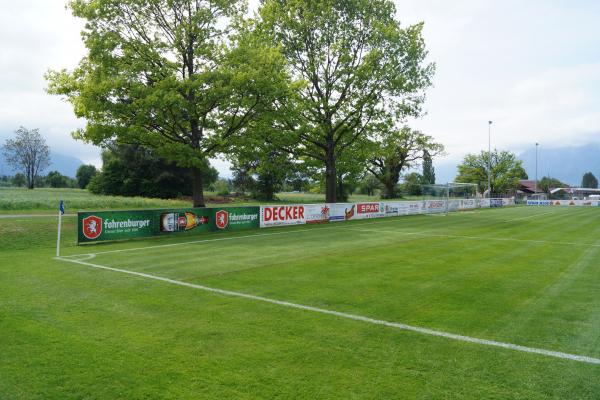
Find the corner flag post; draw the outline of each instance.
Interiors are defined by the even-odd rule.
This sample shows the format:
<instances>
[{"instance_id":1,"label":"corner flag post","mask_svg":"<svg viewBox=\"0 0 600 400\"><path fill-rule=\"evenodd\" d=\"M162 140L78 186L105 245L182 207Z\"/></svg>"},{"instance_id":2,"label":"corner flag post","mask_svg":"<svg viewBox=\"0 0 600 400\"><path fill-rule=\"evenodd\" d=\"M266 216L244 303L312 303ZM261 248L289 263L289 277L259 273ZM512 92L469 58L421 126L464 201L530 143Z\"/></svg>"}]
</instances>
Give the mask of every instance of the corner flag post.
<instances>
[{"instance_id":1,"label":"corner flag post","mask_svg":"<svg viewBox=\"0 0 600 400\"><path fill-rule=\"evenodd\" d=\"M58 221L58 232L57 239L56 256L60 258L60 249L61 229L62 216L64 213L64 204L63 200L60 200L59 206Z\"/></svg>"}]
</instances>

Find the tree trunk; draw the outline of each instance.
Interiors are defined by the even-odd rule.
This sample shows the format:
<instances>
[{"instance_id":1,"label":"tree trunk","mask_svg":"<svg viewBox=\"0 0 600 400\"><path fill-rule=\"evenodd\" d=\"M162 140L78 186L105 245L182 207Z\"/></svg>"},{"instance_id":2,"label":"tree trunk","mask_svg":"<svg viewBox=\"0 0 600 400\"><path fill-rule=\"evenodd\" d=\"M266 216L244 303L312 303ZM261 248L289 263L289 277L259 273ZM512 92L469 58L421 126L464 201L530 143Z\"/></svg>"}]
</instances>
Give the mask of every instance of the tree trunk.
<instances>
[{"instance_id":1,"label":"tree trunk","mask_svg":"<svg viewBox=\"0 0 600 400\"><path fill-rule=\"evenodd\" d=\"M396 183L390 180L391 181L388 181L384 182L384 187L385 189L384 194L384 198L389 199L395 198L396 196Z\"/></svg>"},{"instance_id":2,"label":"tree trunk","mask_svg":"<svg viewBox=\"0 0 600 400\"><path fill-rule=\"evenodd\" d=\"M326 164L326 203L337 203L337 173L335 163L335 159L332 153L330 156L328 153Z\"/></svg>"},{"instance_id":3,"label":"tree trunk","mask_svg":"<svg viewBox=\"0 0 600 400\"><path fill-rule=\"evenodd\" d=\"M203 192L203 183L202 170L197 167L192 167L193 192L193 207L206 207Z\"/></svg>"}]
</instances>

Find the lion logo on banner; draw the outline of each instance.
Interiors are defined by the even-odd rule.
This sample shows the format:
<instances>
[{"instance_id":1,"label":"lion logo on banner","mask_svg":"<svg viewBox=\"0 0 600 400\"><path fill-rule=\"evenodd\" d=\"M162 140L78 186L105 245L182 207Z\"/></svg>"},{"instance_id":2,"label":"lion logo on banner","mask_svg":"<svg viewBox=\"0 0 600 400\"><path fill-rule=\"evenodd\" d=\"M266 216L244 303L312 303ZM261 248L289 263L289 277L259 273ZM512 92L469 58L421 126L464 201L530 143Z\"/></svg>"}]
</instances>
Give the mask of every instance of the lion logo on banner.
<instances>
[{"instance_id":1,"label":"lion logo on banner","mask_svg":"<svg viewBox=\"0 0 600 400\"><path fill-rule=\"evenodd\" d=\"M228 212L224 210L221 210L216 213L216 222L215 220L216 226L220 229L225 229L228 225L228 221L229 217Z\"/></svg>"},{"instance_id":2,"label":"lion logo on banner","mask_svg":"<svg viewBox=\"0 0 600 400\"><path fill-rule=\"evenodd\" d=\"M102 218L93 215L87 217L82 220L83 229L82 230L84 236L88 239L92 240L98 238L102 233Z\"/></svg>"}]
</instances>

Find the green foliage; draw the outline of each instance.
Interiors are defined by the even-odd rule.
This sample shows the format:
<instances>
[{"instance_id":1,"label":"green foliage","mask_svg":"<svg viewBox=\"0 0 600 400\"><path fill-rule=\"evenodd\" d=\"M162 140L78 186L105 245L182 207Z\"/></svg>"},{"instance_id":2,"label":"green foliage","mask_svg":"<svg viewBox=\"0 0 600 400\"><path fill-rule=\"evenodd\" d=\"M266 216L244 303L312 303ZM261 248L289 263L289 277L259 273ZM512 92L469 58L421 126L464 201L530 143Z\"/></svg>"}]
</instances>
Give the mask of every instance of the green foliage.
<instances>
[{"instance_id":1,"label":"green foliage","mask_svg":"<svg viewBox=\"0 0 600 400\"><path fill-rule=\"evenodd\" d=\"M232 187L232 183L229 180L221 178L219 179L218 179L210 185L210 189L218 195L221 196L227 196L231 194Z\"/></svg>"},{"instance_id":2,"label":"green foliage","mask_svg":"<svg viewBox=\"0 0 600 400\"><path fill-rule=\"evenodd\" d=\"M77 184L79 188L84 189L86 188L91 180L98 172L98 171L94 165L81 165L77 170L76 174Z\"/></svg>"},{"instance_id":3,"label":"green foliage","mask_svg":"<svg viewBox=\"0 0 600 400\"><path fill-rule=\"evenodd\" d=\"M288 1L266 0L260 9L261 23L258 27L278 45L286 60L292 79L296 82L294 95L277 105L276 131L278 136L274 141L305 161L312 160L319 172L324 176L327 201L336 202L343 186L354 182L343 175L351 174L349 168L337 165L352 148L355 142L368 134L372 126L387 118L400 119L408 115L420 115L424 89L428 87L434 70L433 65L425 63L426 51L421 33L422 23L402 28L395 18L396 9L390 0L311 1L305 0ZM341 176L342 184L336 182Z\"/></svg>"},{"instance_id":4,"label":"green foliage","mask_svg":"<svg viewBox=\"0 0 600 400\"><path fill-rule=\"evenodd\" d=\"M592 172L588 172L583 175L582 182L581 184L582 188L593 188L597 189L598 187L598 180L594 175Z\"/></svg>"},{"instance_id":5,"label":"green foliage","mask_svg":"<svg viewBox=\"0 0 600 400\"><path fill-rule=\"evenodd\" d=\"M406 174L403 179L403 183L401 188L401 192L411 196L421 196L424 194L423 187L423 177L420 173L413 172L412 173Z\"/></svg>"},{"instance_id":6,"label":"green foliage","mask_svg":"<svg viewBox=\"0 0 600 400\"><path fill-rule=\"evenodd\" d=\"M361 194L365 194L369 196L374 196L377 190L379 190L381 186L380 182L373 174L367 173L359 183L358 189Z\"/></svg>"},{"instance_id":7,"label":"green foliage","mask_svg":"<svg viewBox=\"0 0 600 400\"><path fill-rule=\"evenodd\" d=\"M24 174L20 173L18 173L14 175L11 180L12 186L18 187L22 187L26 186L27 182L27 179Z\"/></svg>"},{"instance_id":8,"label":"green foliage","mask_svg":"<svg viewBox=\"0 0 600 400\"><path fill-rule=\"evenodd\" d=\"M231 162L236 186L242 191L251 193L252 197L260 200L271 201L275 199L275 194L281 190L287 177L292 176L297 169L289 154L271 143L264 141L263 131L270 128L262 124L252 125L244 132L244 136L235 142L228 154L228 158Z\"/></svg>"},{"instance_id":9,"label":"green foliage","mask_svg":"<svg viewBox=\"0 0 600 400\"><path fill-rule=\"evenodd\" d=\"M473 183L478 185L478 189L482 194L487 190L488 178L488 162L491 167L491 194L502 194L515 191L519 186L520 179L526 179L527 175L522 165L522 160L518 160L513 152L505 151L499 151L495 149L491 154L491 163L489 163L490 158L487 151L483 151L479 154L470 154L466 155L462 163L458 165L458 174L454 181L462 183Z\"/></svg>"},{"instance_id":10,"label":"green foliage","mask_svg":"<svg viewBox=\"0 0 600 400\"><path fill-rule=\"evenodd\" d=\"M442 144L435 142L434 138L421 132L405 126L397 130L390 122L379 126L371 144L373 156L369 160L368 170L381 182L384 188L384 198L393 198L398 197L397 186L401 173L405 170L416 166L418 162L427 156L431 165L431 157L441 153L445 150ZM429 183L430 178L435 180L435 175L420 178L421 183Z\"/></svg>"},{"instance_id":11,"label":"green foliage","mask_svg":"<svg viewBox=\"0 0 600 400\"><path fill-rule=\"evenodd\" d=\"M570 186L566 184L555 178L550 177L548 176L544 176L538 183L538 189L542 190L544 193L549 194L552 189L557 188L563 188L568 187Z\"/></svg>"},{"instance_id":12,"label":"green foliage","mask_svg":"<svg viewBox=\"0 0 600 400\"><path fill-rule=\"evenodd\" d=\"M46 76L49 83L48 92L67 97L78 117L87 119L87 127L74 133L74 137L99 145L105 145L110 142L141 144L155 149L156 154L181 167L193 169L193 201L196 206L204 206L203 187L201 169L205 168L207 158L216 155L252 119L277 98L285 78L282 59L277 50L260 41L260 37L244 34L248 27L241 19L245 11L245 2L236 0L202 2L191 0L121 0L73 0L68 4L74 15L87 21L83 35L87 54L73 71L50 71Z\"/></svg>"},{"instance_id":13,"label":"green foliage","mask_svg":"<svg viewBox=\"0 0 600 400\"><path fill-rule=\"evenodd\" d=\"M73 185L72 179L68 177L63 175L57 171L50 171L45 178L45 182L49 187L54 188L65 188L72 187Z\"/></svg>"},{"instance_id":14,"label":"green foliage","mask_svg":"<svg viewBox=\"0 0 600 400\"><path fill-rule=\"evenodd\" d=\"M423 164L422 168L423 184L436 184L435 170L433 166L432 158L430 153L427 149L423 153Z\"/></svg>"},{"instance_id":15,"label":"green foliage","mask_svg":"<svg viewBox=\"0 0 600 400\"><path fill-rule=\"evenodd\" d=\"M153 150L137 145L111 145L103 153L103 168L101 172L94 176L88 186L89 190L93 193L98 194L128 196L140 196L152 198L178 198L184 196L190 196L192 192L192 179L189 168L177 167L174 163L162 160ZM219 173L206 162L202 170L204 182L209 185L217 179Z\"/></svg>"}]
</instances>

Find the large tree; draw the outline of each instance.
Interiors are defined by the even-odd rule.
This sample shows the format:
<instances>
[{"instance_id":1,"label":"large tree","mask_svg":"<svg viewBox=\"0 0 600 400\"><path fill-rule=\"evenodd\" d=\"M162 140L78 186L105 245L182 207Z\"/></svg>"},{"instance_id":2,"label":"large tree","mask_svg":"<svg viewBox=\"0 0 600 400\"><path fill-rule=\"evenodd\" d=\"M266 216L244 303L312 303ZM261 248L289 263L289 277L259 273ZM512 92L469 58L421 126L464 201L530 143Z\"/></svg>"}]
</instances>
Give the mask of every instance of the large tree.
<instances>
[{"instance_id":1,"label":"large tree","mask_svg":"<svg viewBox=\"0 0 600 400\"><path fill-rule=\"evenodd\" d=\"M598 180L594 175L592 172L588 172L583 175L581 186L584 188L593 188L597 189L598 187Z\"/></svg>"},{"instance_id":2,"label":"large tree","mask_svg":"<svg viewBox=\"0 0 600 400\"><path fill-rule=\"evenodd\" d=\"M265 0L260 10L262 32L266 33L278 45L287 61L288 71L297 84L294 96L277 105L280 112L277 128L281 135L293 142L286 148L298 156L316 160L325 176L326 200L332 203L338 201L338 162L360 137L366 135L373 123L391 115L398 120L408 115L418 115L424 98L423 90L429 86L434 67L424 61L427 54L421 33L422 23L402 28L395 18L396 8L391 0L324 0L320 1L304 0Z\"/></svg>"},{"instance_id":3,"label":"large tree","mask_svg":"<svg viewBox=\"0 0 600 400\"><path fill-rule=\"evenodd\" d=\"M430 158L443 152L444 148L442 144L435 142L434 138L419 131L406 126L399 129L390 128L383 125L380 132L375 134L375 141L371 144L374 148L373 155L369 160L368 170L381 182L384 188L383 198L393 198L397 196L397 185L402 171L414 166L426 157Z\"/></svg>"},{"instance_id":4,"label":"large tree","mask_svg":"<svg viewBox=\"0 0 600 400\"><path fill-rule=\"evenodd\" d=\"M489 164L491 167L491 194L501 194L510 192L516 190L519 186L519 181L528 177L522 165L522 160L518 160L514 153L507 151L499 151L495 149L491 154L491 160ZM455 180L456 182L477 184L479 192L483 193L487 190L488 180L488 162L490 158L487 151L483 151L479 154L468 154L458 166L458 174Z\"/></svg>"},{"instance_id":5,"label":"large tree","mask_svg":"<svg viewBox=\"0 0 600 400\"><path fill-rule=\"evenodd\" d=\"M20 171L25 175L28 189L34 189L36 179L42 171L50 165L50 149L42 135L39 133L39 129L28 129L24 127L20 127L15 133L16 137L6 141L2 148L7 163L16 171Z\"/></svg>"},{"instance_id":6,"label":"large tree","mask_svg":"<svg viewBox=\"0 0 600 400\"><path fill-rule=\"evenodd\" d=\"M138 145L123 145L111 144L106 147L102 154L103 165L102 170L93 177L87 186L90 191L97 194L162 198L173 198L192 195L193 186L190 177L190 171L186 168L179 167L174 163L163 160L154 150ZM206 162L201 168L203 182L208 186L215 182L219 173Z\"/></svg>"},{"instance_id":7,"label":"large tree","mask_svg":"<svg viewBox=\"0 0 600 400\"><path fill-rule=\"evenodd\" d=\"M85 189L91 180L98 172L94 165L86 165L84 164L79 166L76 172L76 176L78 188Z\"/></svg>"},{"instance_id":8,"label":"large tree","mask_svg":"<svg viewBox=\"0 0 600 400\"><path fill-rule=\"evenodd\" d=\"M245 11L245 2L237 0L200 1L194 0L73 0L68 3L74 15L87 21L82 35L88 53L73 71L52 71L47 74L50 93L66 96L73 106L76 115L86 119L87 127L74 133L74 137L100 145L113 141L153 147L162 157L192 170L193 206L204 206L202 171L207 159L221 150L223 145L276 98L285 81L282 58L277 50L256 39L261 36L244 34L247 27L241 18Z\"/></svg>"},{"instance_id":9,"label":"large tree","mask_svg":"<svg viewBox=\"0 0 600 400\"><path fill-rule=\"evenodd\" d=\"M428 150L423 151L423 160L422 169L423 183L432 185L436 183L435 169L433 163L432 157Z\"/></svg>"}]
</instances>

